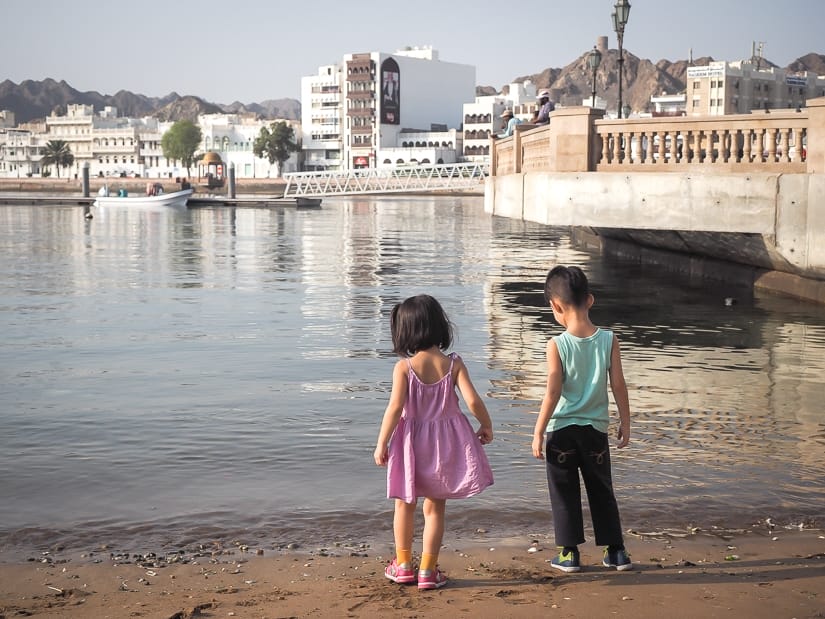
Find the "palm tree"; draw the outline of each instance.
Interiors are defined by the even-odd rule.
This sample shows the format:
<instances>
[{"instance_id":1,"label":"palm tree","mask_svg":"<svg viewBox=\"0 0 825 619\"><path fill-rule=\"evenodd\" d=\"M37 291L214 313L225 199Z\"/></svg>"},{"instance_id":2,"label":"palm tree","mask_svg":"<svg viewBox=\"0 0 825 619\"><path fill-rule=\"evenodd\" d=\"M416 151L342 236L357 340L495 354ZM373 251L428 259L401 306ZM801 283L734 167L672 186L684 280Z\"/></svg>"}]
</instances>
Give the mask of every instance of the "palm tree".
<instances>
[{"instance_id":1,"label":"palm tree","mask_svg":"<svg viewBox=\"0 0 825 619\"><path fill-rule=\"evenodd\" d=\"M74 156L70 149L69 145L66 141L57 139L58 140L51 140L45 145L41 162L41 166L51 166L53 165L57 167L57 176L60 177L59 171L61 167L69 167L74 161Z\"/></svg>"}]
</instances>

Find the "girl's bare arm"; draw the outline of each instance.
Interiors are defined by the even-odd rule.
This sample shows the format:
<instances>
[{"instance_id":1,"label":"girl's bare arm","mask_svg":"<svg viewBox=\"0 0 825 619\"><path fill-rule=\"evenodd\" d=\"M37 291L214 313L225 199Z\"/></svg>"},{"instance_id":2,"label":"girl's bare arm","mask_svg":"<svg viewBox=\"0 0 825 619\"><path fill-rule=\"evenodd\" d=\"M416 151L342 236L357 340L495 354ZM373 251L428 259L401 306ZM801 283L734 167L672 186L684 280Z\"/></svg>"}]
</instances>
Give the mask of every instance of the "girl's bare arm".
<instances>
[{"instance_id":1,"label":"girl's bare arm","mask_svg":"<svg viewBox=\"0 0 825 619\"><path fill-rule=\"evenodd\" d=\"M470 378L468 370L463 361L458 360L456 364L456 384L466 404L472 415L476 418L480 425L479 429L476 433L482 444L490 443L493 439L493 435L492 422L488 411L485 404L476 390Z\"/></svg>"},{"instance_id":2,"label":"girl's bare arm","mask_svg":"<svg viewBox=\"0 0 825 619\"><path fill-rule=\"evenodd\" d=\"M407 364L403 359L395 364L393 372L393 384L389 402L383 417L374 454L375 463L379 466L385 466L387 462L389 440L398 424L407 396L408 383Z\"/></svg>"}]
</instances>

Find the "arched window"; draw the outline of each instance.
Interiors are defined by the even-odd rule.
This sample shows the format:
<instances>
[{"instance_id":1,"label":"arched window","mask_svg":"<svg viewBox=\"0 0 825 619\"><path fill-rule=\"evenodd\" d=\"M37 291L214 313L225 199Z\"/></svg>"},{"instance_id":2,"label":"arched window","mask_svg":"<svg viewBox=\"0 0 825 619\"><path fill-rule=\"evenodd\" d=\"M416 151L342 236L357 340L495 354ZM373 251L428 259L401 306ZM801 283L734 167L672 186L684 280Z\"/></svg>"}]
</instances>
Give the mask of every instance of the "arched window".
<instances>
[{"instance_id":1,"label":"arched window","mask_svg":"<svg viewBox=\"0 0 825 619\"><path fill-rule=\"evenodd\" d=\"M400 158L396 160L396 164L399 165L400 165L404 164L404 160Z\"/></svg>"},{"instance_id":2,"label":"arched window","mask_svg":"<svg viewBox=\"0 0 825 619\"><path fill-rule=\"evenodd\" d=\"M429 159L427 158L423 158L420 163L423 164L429 164L431 163Z\"/></svg>"},{"instance_id":3,"label":"arched window","mask_svg":"<svg viewBox=\"0 0 825 619\"><path fill-rule=\"evenodd\" d=\"M383 160L383 164L390 164L393 162L388 158Z\"/></svg>"},{"instance_id":4,"label":"arched window","mask_svg":"<svg viewBox=\"0 0 825 619\"><path fill-rule=\"evenodd\" d=\"M443 158L439 158L437 161L437 164L444 164Z\"/></svg>"}]
</instances>

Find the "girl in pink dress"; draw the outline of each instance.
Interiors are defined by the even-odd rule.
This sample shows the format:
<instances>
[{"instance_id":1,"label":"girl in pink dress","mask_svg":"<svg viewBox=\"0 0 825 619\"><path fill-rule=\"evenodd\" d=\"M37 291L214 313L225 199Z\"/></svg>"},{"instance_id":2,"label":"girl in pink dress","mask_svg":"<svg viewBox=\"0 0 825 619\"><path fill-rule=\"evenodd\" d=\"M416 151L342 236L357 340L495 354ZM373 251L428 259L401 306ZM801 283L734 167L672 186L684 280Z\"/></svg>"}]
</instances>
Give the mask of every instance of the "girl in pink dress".
<instances>
[{"instance_id":1,"label":"girl in pink dress","mask_svg":"<svg viewBox=\"0 0 825 619\"><path fill-rule=\"evenodd\" d=\"M394 352L402 357L394 366L392 392L382 422L374 455L375 464L387 467L388 498L395 498L394 529L396 557L385 570L385 577L397 583L418 583L418 589L433 589L445 586L447 579L436 565L444 531L446 499L471 497L493 484L492 472L482 446L493 441L492 423L488 412L471 381L466 366L456 353L444 354L452 342L452 325L438 301L429 295L419 295L407 299L393 308L391 315L391 328ZM418 497L423 497L424 530L421 560L417 576L412 561L414 515ZM481 425L476 432L459 407L456 385L470 411Z\"/></svg>"}]
</instances>

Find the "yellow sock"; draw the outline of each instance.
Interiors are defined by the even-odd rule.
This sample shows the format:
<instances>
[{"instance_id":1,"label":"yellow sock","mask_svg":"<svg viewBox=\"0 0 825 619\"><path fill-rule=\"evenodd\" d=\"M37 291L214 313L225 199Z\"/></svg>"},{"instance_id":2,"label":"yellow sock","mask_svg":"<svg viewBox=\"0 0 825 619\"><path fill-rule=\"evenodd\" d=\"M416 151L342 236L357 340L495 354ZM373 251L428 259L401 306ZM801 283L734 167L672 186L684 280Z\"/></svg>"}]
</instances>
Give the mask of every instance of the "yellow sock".
<instances>
[{"instance_id":1,"label":"yellow sock","mask_svg":"<svg viewBox=\"0 0 825 619\"><path fill-rule=\"evenodd\" d=\"M412 550L396 550L396 562L400 565L406 563L411 565L412 561Z\"/></svg>"},{"instance_id":2,"label":"yellow sock","mask_svg":"<svg viewBox=\"0 0 825 619\"><path fill-rule=\"evenodd\" d=\"M422 553L420 566L419 570L427 570L431 571L435 569L437 564L438 554L432 554Z\"/></svg>"}]
</instances>

